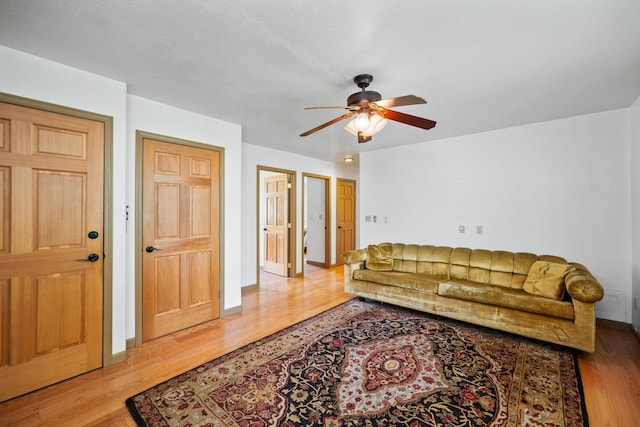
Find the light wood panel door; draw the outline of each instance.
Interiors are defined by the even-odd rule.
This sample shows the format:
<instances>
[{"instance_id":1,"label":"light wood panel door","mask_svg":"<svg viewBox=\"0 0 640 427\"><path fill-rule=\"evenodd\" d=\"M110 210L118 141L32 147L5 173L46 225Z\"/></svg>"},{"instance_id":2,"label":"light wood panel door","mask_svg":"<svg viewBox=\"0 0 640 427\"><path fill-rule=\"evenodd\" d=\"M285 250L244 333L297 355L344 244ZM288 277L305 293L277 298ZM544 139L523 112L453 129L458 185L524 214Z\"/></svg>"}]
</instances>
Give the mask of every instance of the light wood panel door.
<instances>
[{"instance_id":1,"label":"light wood panel door","mask_svg":"<svg viewBox=\"0 0 640 427\"><path fill-rule=\"evenodd\" d=\"M289 210L288 201L288 178L286 174L282 174L264 178L265 198L265 235L264 242L265 246L264 251L265 256L264 265L264 270L267 272L287 276L288 271L287 267L288 259L288 242L289 238L288 233L289 228L288 215Z\"/></svg>"},{"instance_id":2,"label":"light wood panel door","mask_svg":"<svg viewBox=\"0 0 640 427\"><path fill-rule=\"evenodd\" d=\"M219 252L220 230L220 153L216 151L144 138L143 143L143 263L143 340L150 339L219 317L220 288L219 282L220 256Z\"/></svg>"},{"instance_id":3,"label":"light wood panel door","mask_svg":"<svg viewBox=\"0 0 640 427\"><path fill-rule=\"evenodd\" d=\"M337 178L337 183L336 220L337 224L336 243L336 265L343 265L342 255L344 252L355 249L356 212L356 181Z\"/></svg>"},{"instance_id":4,"label":"light wood panel door","mask_svg":"<svg viewBox=\"0 0 640 427\"><path fill-rule=\"evenodd\" d=\"M104 123L7 104L0 103L0 237L0 400L4 400L68 378L102 366L103 231Z\"/></svg>"}]
</instances>

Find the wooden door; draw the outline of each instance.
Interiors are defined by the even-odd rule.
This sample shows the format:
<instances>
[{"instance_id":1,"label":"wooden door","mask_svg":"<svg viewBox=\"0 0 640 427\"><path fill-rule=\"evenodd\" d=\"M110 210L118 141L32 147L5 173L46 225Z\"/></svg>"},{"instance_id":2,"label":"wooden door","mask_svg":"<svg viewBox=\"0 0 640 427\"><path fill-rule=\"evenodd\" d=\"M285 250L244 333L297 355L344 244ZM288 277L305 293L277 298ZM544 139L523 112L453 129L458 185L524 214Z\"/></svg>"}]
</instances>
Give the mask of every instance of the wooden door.
<instances>
[{"instance_id":1,"label":"wooden door","mask_svg":"<svg viewBox=\"0 0 640 427\"><path fill-rule=\"evenodd\" d=\"M342 254L346 251L355 249L356 212L355 211L356 202L355 197L355 181L337 178L337 208L336 219L337 225L336 248L336 265L343 265Z\"/></svg>"},{"instance_id":2,"label":"wooden door","mask_svg":"<svg viewBox=\"0 0 640 427\"><path fill-rule=\"evenodd\" d=\"M220 229L219 211L220 197L220 153L216 151L143 138L143 248L143 292L143 340L147 340L219 317L219 280L220 258L219 249Z\"/></svg>"},{"instance_id":3,"label":"wooden door","mask_svg":"<svg viewBox=\"0 0 640 427\"><path fill-rule=\"evenodd\" d=\"M103 230L104 123L7 104L0 103L0 245L0 401L34 390L102 366Z\"/></svg>"},{"instance_id":4,"label":"wooden door","mask_svg":"<svg viewBox=\"0 0 640 427\"><path fill-rule=\"evenodd\" d=\"M265 223L264 254L265 258L264 263L264 270L267 272L287 276L288 271L287 267L288 259L288 229L289 225L288 218L288 179L286 174L281 174L275 176L264 178L265 198Z\"/></svg>"}]
</instances>

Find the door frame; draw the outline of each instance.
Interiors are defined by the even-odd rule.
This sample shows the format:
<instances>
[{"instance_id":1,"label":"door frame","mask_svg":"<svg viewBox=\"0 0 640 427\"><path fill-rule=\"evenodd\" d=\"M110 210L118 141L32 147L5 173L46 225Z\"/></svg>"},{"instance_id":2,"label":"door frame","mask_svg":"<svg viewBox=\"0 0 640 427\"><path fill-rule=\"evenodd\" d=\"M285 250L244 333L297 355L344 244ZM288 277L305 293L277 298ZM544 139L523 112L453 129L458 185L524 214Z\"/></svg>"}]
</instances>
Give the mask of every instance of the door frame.
<instances>
[{"instance_id":1,"label":"door frame","mask_svg":"<svg viewBox=\"0 0 640 427\"><path fill-rule=\"evenodd\" d=\"M325 199L324 203L325 209L325 234L324 238L325 242L325 261L323 267L328 269L331 265L331 235L333 218L331 214L332 213L331 200L331 176L320 175L316 174L303 172L302 175L303 184L302 189L302 213L301 234L303 237L303 244L301 245L302 263L302 274L304 275L305 262L304 261L304 232L305 214L305 203L307 195L305 193L306 186L304 184L304 178L312 178L324 180L325 184Z\"/></svg>"},{"instance_id":2,"label":"door frame","mask_svg":"<svg viewBox=\"0 0 640 427\"><path fill-rule=\"evenodd\" d=\"M287 261L291 266L288 270L287 278L296 276L296 258L297 251L295 250L297 238L296 227L297 222L296 211L297 202L296 197L296 171L271 167L262 165L257 165L256 174L256 268L256 288L260 288L260 248L261 240L260 215L260 209L262 205L261 194L262 181L261 180L261 172L271 172L275 173L286 174L290 180L291 186L288 201L288 215L291 226L288 235Z\"/></svg>"},{"instance_id":3,"label":"door frame","mask_svg":"<svg viewBox=\"0 0 640 427\"><path fill-rule=\"evenodd\" d=\"M103 324L102 339L102 368L106 367L126 359L126 350L116 355L112 355L112 339L113 275L113 214L113 190L112 186L113 168L113 117L60 105L0 92L0 102L89 120L103 123L104 129L104 172L103 177L104 181L103 188L103 250L104 254L103 261L103 291L102 320Z\"/></svg>"},{"instance_id":4,"label":"door frame","mask_svg":"<svg viewBox=\"0 0 640 427\"><path fill-rule=\"evenodd\" d=\"M151 139L167 143L186 146L219 152L220 157L219 210L219 252L220 256L219 275L219 309L220 317L224 316L224 298L225 292L224 275L225 255L224 250L225 232L224 182L225 148L221 147L144 131L136 130L135 189L135 283L135 330L134 345L142 345L142 334L143 320L142 316L143 304L142 296L143 290L142 252L143 240L142 230L143 218L142 205L143 171L143 139Z\"/></svg>"}]
</instances>

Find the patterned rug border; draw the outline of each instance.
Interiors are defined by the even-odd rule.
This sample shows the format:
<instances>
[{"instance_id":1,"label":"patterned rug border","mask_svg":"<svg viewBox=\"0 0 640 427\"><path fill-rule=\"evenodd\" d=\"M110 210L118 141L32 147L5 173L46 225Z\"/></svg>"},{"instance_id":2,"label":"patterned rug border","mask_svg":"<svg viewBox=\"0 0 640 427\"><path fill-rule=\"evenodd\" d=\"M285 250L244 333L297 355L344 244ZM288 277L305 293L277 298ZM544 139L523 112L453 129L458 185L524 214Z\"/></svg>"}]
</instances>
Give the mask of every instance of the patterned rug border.
<instances>
[{"instance_id":1,"label":"patterned rug border","mask_svg":"<svg viewBox=\"0 0 640 427\"><path fill-rule=\"evenodd\" d=\"M552 345L541 341L469 323L434 315L416 310L370 300L363 301L354 298L317 313L307 318L241 346L226 353L169 378L133 395L125 400L125 404L136 424L141 427L147 427L148 425L139 412L135 405L134 398L139 395L148 392L162 384L191 371L196 370L216 360L226 360L253 348L263 342L267 342L285 334L294 329L299 328L330 312L348 304L352 304L357 301L380 306L386 306L393 309L421 315L435 321L468 327L526 342L539 343L545 345ZM583 382L580 370L577 350L566 347L553 345L569 352L573 360L573 371L581 404L580 405L583 427L590 427L585 399Z\"/></svg>"},{"instance_id":2,"label":"patterned rug border","mask_svg":"<svg viewBox=\"0 0 640 427\"><path fill-rule=\"evenodd\" d=\"M579 395L582 402L581 409L582 407L582 416L584 424L584 427L590 427L586 405L583 383L581 373L579 367L578 350L574 349L571 349L574 361L575 372Z\"/></svg>"},{"instance_id":3,"label":"patterned rug border","mask_svg":"<svg viewBox=\"0 0 640 427\"><path fill-rule=\"evenodd\" d=\"M142 417L138 411L133 401L133 397L131 397L126 399L125 403L130 413L130 414L136 423L138 427L147 427L147 424ZM147 392L150 388L146 390L140 393Z\"/></svg>"}]
</instances>

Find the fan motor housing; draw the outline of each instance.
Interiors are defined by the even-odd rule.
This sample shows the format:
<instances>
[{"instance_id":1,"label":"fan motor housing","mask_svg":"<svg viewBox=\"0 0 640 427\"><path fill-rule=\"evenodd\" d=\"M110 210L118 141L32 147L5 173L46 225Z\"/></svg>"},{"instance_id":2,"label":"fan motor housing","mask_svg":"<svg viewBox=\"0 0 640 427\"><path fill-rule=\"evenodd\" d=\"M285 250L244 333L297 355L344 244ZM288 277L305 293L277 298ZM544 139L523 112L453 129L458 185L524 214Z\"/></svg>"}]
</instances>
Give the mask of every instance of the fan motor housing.
<instances>
[{"instance_id":1,"label":"fan motor housing","mask_svg":"<svg viewBox=\"0 0 640 427\"><path fill-rule=\"evenodd\" d=\"M349 96L347 100L347 106L359 105L363 102L376 102L381 100L381 94L375 91L367 91L363 90L363 91L355 93Z\"/></svg>"}]
</instances>

